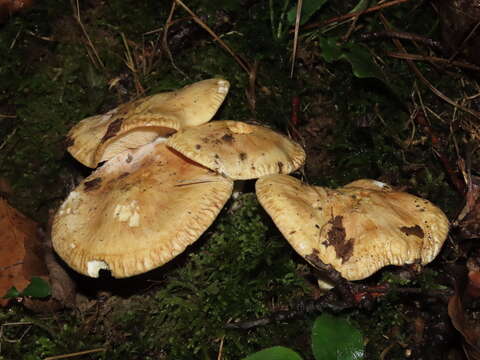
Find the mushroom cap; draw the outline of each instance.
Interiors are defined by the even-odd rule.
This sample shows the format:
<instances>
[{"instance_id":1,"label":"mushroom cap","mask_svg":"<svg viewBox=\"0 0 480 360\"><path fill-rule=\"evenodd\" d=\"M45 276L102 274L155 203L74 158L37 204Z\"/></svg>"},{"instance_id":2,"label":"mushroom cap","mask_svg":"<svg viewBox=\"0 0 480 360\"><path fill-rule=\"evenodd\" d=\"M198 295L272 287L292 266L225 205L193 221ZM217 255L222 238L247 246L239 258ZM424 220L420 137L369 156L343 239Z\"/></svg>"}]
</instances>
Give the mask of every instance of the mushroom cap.
<instances>
[{"instance_id":1,"label":"mushroom cap","mask_svg":"<svg viewBox=\"0 0 480 360\"><path fill-rule=\"evenodd\" d=\"M52 230L52 241L54 249L67 264L80 273L96 278L100 269L107 269L117 278L126 277L142 273L162 265L184 251L186 247L198 239L214 220L230 196L233 188L233 182L185 158L167 147L157 140L133 151L126 151L111 159L85 179L67 198L59 209L54 218Z\"/></svg>"},{"instance_id":2,"label":"mushroom cap","mask_svg":"<svg viewBox=\"0 0 480 360\"><path fill-rule=\"evenodd\" d=\"M282 135L268 128L237 121L225 120L216 121L192 128L179 130L167 140L167 144L187 157L212 170L236 180L251 179L266 175L280 173L289 173L298 169L305 161L305 152L301 146Z\"/></svg>"},{"instance_id":3,"label":"mushroom cap","mask_svg":"<svg viewBox=\"0 0 480 360\"><path fill-rule=\"evenodd\" d=\"M123 104L105 114L92 116L81 121L70 130L67 140L68 150L77 160L89 167L96 167L99 162L107 160L127 149L133 149L152 141L159 136L165 137L182 128L199 125L209 121L214 115L222 103L229 89L228 81L221 79L215 78L197 82L175 91L156 94Z\"/></svg>"},{"instance_id":4,"label":"mushroom cap","mask_svg":"<svg viewBox=\"0 0 480 360\"><path fill-rule=\"evenodd\" d=\"M330 264L348 280L359 280L369 276L384 266L417 263L426 264L433 260L440 250L448 234L449 222L443 212L429 201L404 192L395 191L389 186L377 181L364 179L356 181L335 190L327 188L307 185L292 177L284 175L273 175L257 180L256 190L259 201L285 237L297 252L314 265L318 259L326 264Z\"/></svg>"}]
</instances>

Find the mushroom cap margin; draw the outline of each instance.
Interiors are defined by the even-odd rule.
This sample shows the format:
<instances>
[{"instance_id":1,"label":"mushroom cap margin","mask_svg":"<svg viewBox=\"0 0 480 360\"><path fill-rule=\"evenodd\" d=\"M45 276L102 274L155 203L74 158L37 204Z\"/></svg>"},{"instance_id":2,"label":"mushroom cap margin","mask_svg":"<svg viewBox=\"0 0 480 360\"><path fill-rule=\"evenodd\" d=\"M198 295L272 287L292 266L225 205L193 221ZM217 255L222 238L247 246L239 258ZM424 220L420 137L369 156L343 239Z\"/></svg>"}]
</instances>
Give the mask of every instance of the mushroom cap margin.
<instances>
[{"instance_id":1,"label":"mushroom cap margin","mask_svg":"<svg viewBox=\"0 0 480 360\"><path fill-rule=\"evenodd\" d=\"M67 198L54 217L52 232L52 242L55 250L66 263L80 273L97 278L99 268L108 268L116 278L133 276L163 265L182 252L199 237L212 223L230 196L233 188L233 182L194 163L167 148L163 143L153 142L133 151L125 152L110 160L84 180Z\"/></svg>"},{"instance_id":2,"label":"mushroom cap margin","mask_svg":"<svg viewBox=\"0 0 480 360\"><path fill-rule=\"evenodd\" d=\"M257 198L284 236L298 253L314 265L313 259L317 258L326 264L330 264L348 280L359 280L367 277L386 265L402 265L416 262L426 264L433 260L440 250L448 234L449 223L444 213L429 201L404 192L393 191L388 185L371 180L364 179L334 190L327 188L307 185L292 177L285 175L273 175L259 179L256 184Z\"/></svg>"},{"instance_id":3,"label":"mushroom cap margin","mask_svg":"<svg viewBox=\"0 0 480 360\"><path fill-rule=\"evenodd\" d=\"M286 174L295 171L304 164L306 155L302 147L285 136L265 127L232 120L224 120L212 122L195 127L180 130L167 140L167 144L187 157L219 173L236 180L243 180L252 179L271 174L282 173Z\"/></svg>"}]
</instances>

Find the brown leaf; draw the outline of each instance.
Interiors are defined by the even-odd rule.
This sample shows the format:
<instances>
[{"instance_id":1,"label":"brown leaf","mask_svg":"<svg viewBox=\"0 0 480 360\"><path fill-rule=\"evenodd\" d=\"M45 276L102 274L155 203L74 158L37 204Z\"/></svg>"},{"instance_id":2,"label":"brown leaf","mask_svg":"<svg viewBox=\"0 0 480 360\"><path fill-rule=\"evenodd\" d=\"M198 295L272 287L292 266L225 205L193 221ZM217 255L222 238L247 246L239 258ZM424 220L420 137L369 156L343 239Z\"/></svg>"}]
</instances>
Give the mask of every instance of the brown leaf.
<instances>
[{"instance_id":1,"label":"brown leaf","mask_svg":"<svg viewBox=\"0 0 480 360\"><path fill-rule=\"evenodd\" d=\"M448 308L448 313L453 325L462 335L464 339L463 347L466 355L469 360L480 360L480 344L478 340L480 339L480 324L476 321L467 317L468 314L464 312L464 299L465 293L468 283L467 275L464 271L460 278L456 278L455 294L449 299Z\"/></svg>"},{"instance_id":2,"label":"brown leaf","mask_svg":"<svg viewBox=\"0 0 480 360\"><path fill-rule=\"evenodd\" d=\"M438 15L442 25L442 41L443 45L451 54L455 55L459 52L467 58L471 63L480 64L480 36L478 32L473 30L480 19L480 8L477 0L435 0L434 2L438 11ZM468 37L468 41L464 41Z\"/></svg>"},{"instance_id":3,"label":"brown leaf","mask_svg":"<svg viewBox=\"0 0 480 360\"><path fill-rule=\"evenodd\" d=\"M47 270L43 262L43 254L41 244L36 234L37 224L23 215L8 204L6 200L0 197L0 302L0 306L5 306L10 300L1 298L13 285L21 292L29 283L32 276L47 276Z\"/></svg>"},{"instance_id":4,"label":"brown leaf","mask_svg":"<svg viewBox=\"0 0 480 360\"><path fill-rule=\"evenodd\" d=\"M12 189L8 181L4 178L0 177L0 194L8 195L12 194Z\"/></svg>"},{"instance_id":5,"label":"brown leaf","mask_svg":"<svg viewBox=\"0 0 480 360\"><path fill-rule=\"evenodd\" d=\"M13 15L13 14L26 9L32 6L33 0L0 0L0 24L6 21L9 17Z\"/></svg>"},{"instance_id":6,"label":"brown leaf","mask_svg":"<svg viewBox=\"0 0 480 360\"><path fill-rule=\"evenodd\" d=\"M477 298L480 297L480 272L478 271L469 271L468 275L469 281L466 291L467 291L468 296Z\"/></svg>"},{"instance_id":7,"label":"brown leaf","mask_svg":"<svg viewBox=\"0 0 480 360\"><path fill-rule=\"evenodd\" d=\"M454 223L458 228L463 238L467 239L478 238L480 237L480 178L474 176L470 176L468 181L467 188L467 192L465 196L465 205L458 216Z\"/></svg>"}]
</instances>

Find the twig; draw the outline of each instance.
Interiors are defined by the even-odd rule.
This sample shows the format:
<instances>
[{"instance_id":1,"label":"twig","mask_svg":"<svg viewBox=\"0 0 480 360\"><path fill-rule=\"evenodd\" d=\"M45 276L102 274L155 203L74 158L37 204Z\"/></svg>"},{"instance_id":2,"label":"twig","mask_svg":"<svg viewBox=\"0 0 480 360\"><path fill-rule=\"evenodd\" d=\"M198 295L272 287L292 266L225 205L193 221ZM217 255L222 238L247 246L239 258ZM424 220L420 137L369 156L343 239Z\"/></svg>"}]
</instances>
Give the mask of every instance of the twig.
<instances>
[{"instance_id":1,"label":"twig","mask_svg":"<svg viewBox=\"0 0 480 360\"><path fill-rule=\"evenodd\" d=\"M303 0L297 0L296 16L295 27L294 39L293 48L292 61L291 65L290 78L293 78L294 68L297 50L298 44L299 30L301 17Z\"/></svg>"},{"instance_id":2,"label":"twig","mask_svg":"<svg viewBox=\"0 0 480 360\"><path fill-rule=\"evenodd\" d=\"M463 50L463 49L471 38L476 32L479 26L480 26L480 22L479 21L464 39L460 45L461 46L458 46L454 53L451 55L450 60L452 60L457 56L459 52Z\"/></svg>"},{"instance_id":3,"label":"twig","mask_svg":"<svg viewBox=\"0 0 480 360\"><path fill-rule=\"evenodd\" d=\"M423 75L417 67L412 60L407 60L407 62L410 67L415 73L417 76L423 83L426 86L437 96L443 100L451 105L468 113L478 119L480 119L480 113L476 111L470 109L462 105L457 103L445 95L431 84ZM401 42L397 39L392 39L392 40L399 50L403 53L407 53L406 49L403 46ZM383 15L384 14L380 14L380 18L387 29L389 29L391 26Z\"/></svg>"},{"instance_id":4,"label":"twig","mask_svg":"<svg viewBox=\"0 0 480 360\"><path fill-rule=\"evenodd\" d=\"M188 12L192 17L194 21L198 24L206 31L225 49L248 74L250 73L251 69L251 65L244 60L239 57L220 37L205 23L187 6L180 0L175 0L178 4L184 8L184 10Z\"/></svg>"},{"instance_id":5,"label":"twig","mask_svg":"<svg viewBox=\"0 0 480 360\"><path fill-rule=\"evenodd\" d=\"M95 61L94 62L95 65L99 65L99 66L103 68L104 66L103 62L100 57L88 34L85 28L81 19L80 12L79 1L77 0L74 6L74 17L77 22L79 25L84 35L91 50L94 54L95 55L95 59L98 63L98 64L95 64Z\"/></svg>"},{"instance_id":6,"label":"twig","mask_svg":"<svg viewBox=\"0 0 480 360\"><path fill-rule=\"evenodd\" d=\"M329 293L317 300L301 301L288 310L278 311L274 312L266 317L251 320L234 322L235 323L229 323L225 325L225 329L236 329L247 330L256 327L267 325L271 323L287 321L304 316L305 314L322 312L326 310L329 310L336 313L351 307L353 305L331 300L333 300ZM336 302L339 304L334 304Z\"/></svg>"},{"instance_id":7,"label":"twig","mask_svg":"<svg viewBox=\"0 0 480 360\"><path fill-rule=\"evenodd\" d=\"M360 15L355 17L354 17L352 22L351 22L349 27L345 35L341 37L343 42L347 42L356 27L356 25L360 17ZM363 12L362 13L363 15Z\"/></svg>"},{"instance_id":8,"label":"twig","mask_svg":"<svg viewBox=\"0 0 480 360\"><path fill-rule=\"evenodd\" d=\"M368 307L369 303L363 304L359 303L339 301L333 292L331 291L324 296L315 300L311 299L306 301L300 301L292 306L288 310L276 311L265 317L251 320L228 323L225 326L226 329L236 329L247 330L255 327L264 326L272 323L286 321L301 317L311 313L319 313L327 310L332 312L337 313L350 308L357 307ZM366 293L386 295L392 293L410 294L437 297L447 297L453 295L453 290L449 289L443 290L426 290L419 288L388 288L390 287L381 288L377 287L369 289L362 285L352 284L360 294L362 292Z\"/></svg>"},{"instance_id":9,"label":"twig","mask_svg":"<svg viewBox=\"0 0 480 360\"><path fill-rule=\"evenodd\" d=\"M163 48L170 60L171 64L182 76L187 77L188 77L181 69L177 67L173 58L172 54L168 45L168 31L172 23L173 23L172 20L176 5L176 1L174 0L173 0L171 8L169 14L165 23L163 32L162 43Z\"/></svg>"},{"instance_id":10,"label":"twig","mask_svg":"<svg viewBox=\"0 0 480 360\"><path fill-rule=\"evenodd\" d=\"M247 89L245 89L245 92L248 103L253 116L256 117L255 115L256 111L256 91L257 76L259 61L255 59L253 67L248 75L249 75L249 85Z\"/></svg>"},{"instance_id":11,"label":"twig","mask_svg":"<svg viewBox=\"0 0 480 360\"><path fill-rule=\"evenodd\" d=\"M5 140L0 144L0 150L1 150L5 147L8 142L15 134L17 130L17 128L14 128L12 132L6 136Z\"/></svg>"},{"instance_id":12,"label":"twig","mask_svg":"<svg viewBox=\"0 0 480 360\"><path fill-rule=\"evenodd\" d=\"M443 51L443 48L440 42L434 40L417 34L397 31L381 31L377 32L366 33L359 36L363 40L367 40L381 38L395 38L414 41L417 42L422 43L433 48Z\"/></svg>"},{"instance_id":13,"label":"twig","mask_svg":"<svg viewBox=\"0 0 480 360\"><path fill-rule=\"evenodd\" d=\"M107 350L104 348L97 348L95 349L87 350L83 351L66 354L58 355L44 358L44 360L53 360L64 359L79 356L93 353L100 352L104 352Z\"/></svg>"},{"instance_id":14,"label":"twig","mask_svg":"<svg viewBox=\"0 0 480 360\"><path fill-rule=\"evenodd\" d=\"M219 349L218 353L217 360L221 360L222 358L223 353L223 349L224 343L225 335L223 335L220 341Z\"/></svg>"},{"instance_id":15,"label":"twig","mask_svg":"<svg viewBox=\"0 0 480 360\"><path fill-rule=\"evenodd\" d=\"M13 343L20 342L26 334L29 331L33 324L32 322L13 322L9 323L5 323L0 326L0 351L1 349L1 342L4 341L9 343ZM10 326L28 326L27 328L18 339L11 339L7 338L4 334L4 328Z\"/></svg>"},{"instance_id":16,"label":"twig","mask_svg":"<svg viewBox=\"0 0 480 360\"><path fill-rule=\"evenodd\" d=\"M432 128L427 116L427 111L438 117L432 110L425 107L418 86L415 86L417 95L420 102L421 110L415 111L413 119L413 126L416 122L420 126L422 130L430 139L432 146L433 153L435 154L440 161L451 183L460 195L465 195L465 185L462 180L458 175L458 173L452 165L446 154L441 150L446 147L441 142L441 138Z\"/></svg>"},{"instance_id":17,"label":"twig","mask_svg":"<svg viewBox=\"0 0 480 360\"><path fill-rule=\"evenodd\" d=\"M142 85L139 78L138 73L138 68L136 59L135 59L130 50L130 47L126 38L123 32L120 34L124 45L125 51L125 61L124 59L125 64L132 74L134 79L135 86L137 93L137 95L142 95L146 92Z\"/></svg>"},{"instance_id":18,"label":"twig","mask_svg":"<svg viewBox=\"0 0 480 360\"><path fill-rule=\"evenodd\" d=\"M21 28L16 34L14 38L9 47L9 53L12 50L16 43L20 35L23 30L23 28Z\"/></svg>"},{"instance_id":19,"label":"twig","mask_svg":"<svg viewBox=\"0 0 480 360\"><path fill-rule=\"evenodd\" d=\"M406 53L391 52L387 52L386 55L391 57L400 59L416 61L435 62L451 66L455 66L472 70L476 71L480 71L480 67L473 64L466 63L458 61L451 61L447 59L443 58L428 56Z\"/></svg>"},{"instance_id":20,"label":"twig","mask_svg":"<svg viewBox=\"0 0 480 360\"><path fill-rule=\"evenodd\" d=\"M411 0L393 0L393 1L374 6L365 10L363 10L339 16L323 21L304 26L302 29L306 30L319 27L322 27L326 25L341 21L346 20L360 16L360 15L378 11L386 8L410 1Z\"/></svg>"}]
</instances>

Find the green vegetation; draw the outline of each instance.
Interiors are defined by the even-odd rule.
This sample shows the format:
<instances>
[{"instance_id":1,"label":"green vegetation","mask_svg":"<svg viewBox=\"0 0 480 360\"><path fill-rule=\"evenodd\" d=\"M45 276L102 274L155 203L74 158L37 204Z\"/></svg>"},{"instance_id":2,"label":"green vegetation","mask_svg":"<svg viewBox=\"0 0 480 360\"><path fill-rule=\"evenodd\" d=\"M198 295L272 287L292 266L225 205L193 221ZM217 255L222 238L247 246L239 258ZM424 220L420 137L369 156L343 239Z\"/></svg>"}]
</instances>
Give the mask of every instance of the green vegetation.
<instances>
[{"instance_id":1,"label":"green vegetation","mask_svg":"<svg viewBox=\"0 0 480 360\"><path fill-rule=\"evenodd\" d=\"M293 135L308 148L306 172L309 183L338 186L359 178L376 178L431 200L451 216L457 212L463 201L453 189L428 135L416 122L413 115L424 108L433 129L445 139L442 149L455 160L456 145L469 137L463 126L464 113L458 113L437 98L415 76L404 61L387 57L385 53L397 50L389 39L363 40L359 34L385 30L376 12L358 18L358 28L343 42L351 22L301 30L294 79L289 78L294 5L287 1L190 0L187 5L221 37L255 72L253 91L250 77L220 45L178 6L168 33L172 59L162 44L163 29L172 3L149 0L141 2L119 0L80 2L80 19L75 19L71 2L38 1L31 10L12 18L0 28L0 176L14 188L8 199L18 209L43 224L75 184L90 171L76 163L65 151L64 137L70 128L83 118L106 111L130 99L172 89L207 77L222 76L231 82L230 94L215 118L257 121ZM20 304L0 311L2 331L0 360L23 359L31 360L90 349L103 349L84 357L90 359L218 359L238 359L265 348L282 345L295 350L306 359L314 359L309 335L317 314L309 314L301 319L244 331L224 329L227 322L261 317L314 293L308 281L310 265L297 256L259 206L253 194L244 194L227 207L203 238L172 263L133 282L114 280L103 282L77 277L80 292L88 295L83 308L51 314L34 314ZM376 359L394 342L388 358L402 358L406 345L413 342L406 313L418 311L413 300L406 300L394 293L377 301L372 311L353 310L344 315L354 320L366 340L366 358ZM397 29L439 37L437 17L427 3L415 7L405 4L382 11ZM401 278L387 269L372 280L397 286L414 286L423 289L442 289L441 265L436 264L413 280ZM444 93L457 99L460 86L465 92L476 88L463 74L432 70L429 64L416 64ZM348 12L365 2L303 1L309 6L303 22L326 20ZM292 97L301 97L300 124L290 124ZM437 118L456 118L455 127ZM403 43L413 53L418 48L410 42ZM106 302L97 292L109 290ZM121 287L133 285L127 296Z\"/></svg>"}]
</instances>

